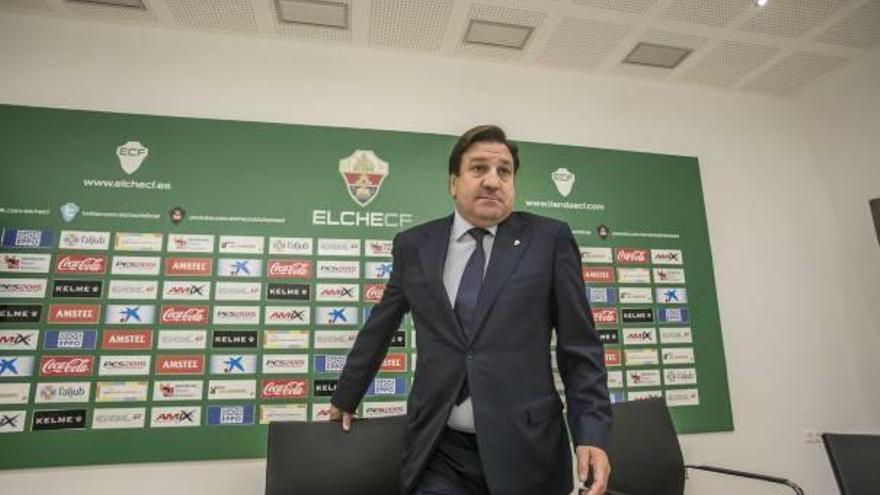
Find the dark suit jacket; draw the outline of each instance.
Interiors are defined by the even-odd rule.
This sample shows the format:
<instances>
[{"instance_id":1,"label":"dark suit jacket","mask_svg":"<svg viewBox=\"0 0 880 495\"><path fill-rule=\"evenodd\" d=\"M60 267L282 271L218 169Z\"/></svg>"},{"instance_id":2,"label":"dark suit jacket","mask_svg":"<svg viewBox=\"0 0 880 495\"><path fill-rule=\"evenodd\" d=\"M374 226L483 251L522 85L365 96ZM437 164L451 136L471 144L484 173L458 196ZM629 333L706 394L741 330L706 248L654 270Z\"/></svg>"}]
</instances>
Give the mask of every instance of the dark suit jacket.
<instances>
[{"instance_id":1,"label":"dark suit jacket","mask_svg":"<svg viewBox=\"0 0 880 495\"><path fill-rule=\"evenodd\" d=\"M411 310L416 329L417 366L409 399L402 477L404 495L413 491L445 424L463 381L467 375L480 454L489 489L493 495L563 495L572 491L572 464L563 417L563 406L553 384L549 347L553 327L557 330L557 362L565 387L568 423L573 444L607 447L611 417L602 345L594 328L582 278L579 250L567 223L516 211L498 227L472 327L467 333L458 323L441 280L452 222L451 216L414 227L395 236L393 247L393 270L381 302L376 305L353 346L331 402L345 411L354 411L368 388L405 313Z\"/></svg>"}]
</instances>

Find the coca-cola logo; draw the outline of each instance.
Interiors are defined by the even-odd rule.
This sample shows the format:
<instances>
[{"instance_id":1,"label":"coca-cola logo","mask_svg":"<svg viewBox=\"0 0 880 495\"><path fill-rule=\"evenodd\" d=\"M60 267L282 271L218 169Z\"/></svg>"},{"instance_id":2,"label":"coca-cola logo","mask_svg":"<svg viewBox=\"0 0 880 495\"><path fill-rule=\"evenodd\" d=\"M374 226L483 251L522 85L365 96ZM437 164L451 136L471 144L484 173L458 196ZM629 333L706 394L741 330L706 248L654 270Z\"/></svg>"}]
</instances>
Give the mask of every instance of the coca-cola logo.
<instances>
[{"instance_id":1,"label":"coca-cola logo","mask_svg":"<svg viewBox=\"0 0 880 495\"><path fill-rule=\"evenodd\" d=\"M364 301L369 302L378 302L382 299L386 287L385 284L367 284L364 289Z\"/></svg>"},{"instance_id":2,"label":"coca-cola logo","mask_svg":"<svg viewBox=\"0 0 880 495\"><path fill-rule=\"evenodd\" d=\"M56 273L75 273L102 274L106 271L106 257L99 255L61 255L56 262Z\"/></svg>"},{"instance_id":3,"label":"coca-cola logo","mask_svg":"<svg viewBox=\"0 0 880 495\"><path fill-rule=\"evenodd\" d=\"M597 324L616 324L618 320L618 314L616 308L593 308L592 311L594 322Z\"/></svg>"},{"instance_id":4,"label":"coca-cola logo","mask_svg":"<svg viewBox=\"0 0 880 495\"><path fill-rule=\"evenodd\" d=\"M207 323L208 317L208 310L207 306L163 306L161 320L162 324L203 324Z\"/></svg>"},{"instance_id":5,"label":"coca-cola logo","mask_svg":"<svg viewBox=\"0 0 880 495\"><path fill-rule=\"evenodd\" d=\"M93 367L93 357L89 356L45 356L41 358L40 367L40 375L45 377L66 376L91 376Z\"/></svg>"},{"instance_id":6,"label":"coca-cola logo","mask_svg":"<svg viewBox=\"0 0 880 495\"><path fill-rule=\"evenodd\" d=\"M308 386L308 381L303 379L291 379L289 380L264 380L262 383L262 398L266 399L277 398L298 398L307 396Z\"/></svg>"},{"instance_id":7,"label":"coca-cola logo","mask_svg":"<svg viewBox=\"0 0 880 495\"><path fill-rule=\"evenodd\" d=\"M311 278L312 274L312 265L310 261L286 260L270 260L268 264L268 276L275 279L284 278Z\"/></svg>"},{"instance_id":8,"label":"coca-cola logo","mask_svg":"<svg viewBox=\"0 0 880 495\"><path fill-rule=\"evenodd\" d=\"M648 249L617 248L615 253L617 262L623 264L648 264Z\"/></svg>"}]
</instances>

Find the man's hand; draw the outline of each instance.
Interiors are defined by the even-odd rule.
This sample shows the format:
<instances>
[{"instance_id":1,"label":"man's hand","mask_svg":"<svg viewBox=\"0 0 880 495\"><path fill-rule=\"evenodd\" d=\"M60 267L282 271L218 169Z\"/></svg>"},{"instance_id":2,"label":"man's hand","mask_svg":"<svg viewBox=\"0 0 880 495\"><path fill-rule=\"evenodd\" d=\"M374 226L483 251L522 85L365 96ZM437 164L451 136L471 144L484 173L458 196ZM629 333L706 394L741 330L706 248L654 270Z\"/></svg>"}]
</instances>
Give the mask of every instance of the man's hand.
<instances>
[{"instance_id":1,"label":"man's hand","mask_svg":"<svg viewBox=\"0 0 880 495\"><path fill-rule=\"evenodd\" d=\"M351 425L354 415L345 411L344 411L333 405L331 405L330 412L330 421L337 421L341 420L343 430L347 432L351 430ZM607 459L606 462L607 465Z\"/></svg>"},{"instance_id":2,"label":"man's hand","mask_svg":"<svg viewBox=\"0 0 880 495\"><path fill-rule=\"evenodd\" d=\"M586 492L580 492L584 495L603 495L607 488L607 484L611 469L608 457L605 451L599 448L590 446L577 446L575 450L577 461L578 480L582 483L586 482L589 474L592 474L591 479L591 485L585 486Z\"/></svg>"}]
</instances>

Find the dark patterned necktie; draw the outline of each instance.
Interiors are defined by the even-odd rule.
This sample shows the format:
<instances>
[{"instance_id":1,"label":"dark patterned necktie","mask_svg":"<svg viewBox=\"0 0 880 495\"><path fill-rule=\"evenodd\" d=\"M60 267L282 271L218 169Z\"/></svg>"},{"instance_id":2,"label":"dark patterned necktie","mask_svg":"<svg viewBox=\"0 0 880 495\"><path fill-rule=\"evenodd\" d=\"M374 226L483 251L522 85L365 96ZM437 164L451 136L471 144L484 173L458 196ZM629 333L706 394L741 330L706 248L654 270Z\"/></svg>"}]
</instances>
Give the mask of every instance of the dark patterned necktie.
<instances>
[{"instance_id":1,"label":"dark patterned necktie","mask_svg":"<svg viewBox=\"0 0 880 495\"><path fill-rule=\"evenodd\" d=\"M485 264L485 255L483 247L483 239L490 232L481 228L472 228L468 232L476 241L475 247L466 265L460 280L454 307L454 311L462 328L468 337L473 330L471 327L472 321L479 297L482 284ZM466 377L456 400L456 405L460 404L470 395Z\"/></svg>"}]
</instances>

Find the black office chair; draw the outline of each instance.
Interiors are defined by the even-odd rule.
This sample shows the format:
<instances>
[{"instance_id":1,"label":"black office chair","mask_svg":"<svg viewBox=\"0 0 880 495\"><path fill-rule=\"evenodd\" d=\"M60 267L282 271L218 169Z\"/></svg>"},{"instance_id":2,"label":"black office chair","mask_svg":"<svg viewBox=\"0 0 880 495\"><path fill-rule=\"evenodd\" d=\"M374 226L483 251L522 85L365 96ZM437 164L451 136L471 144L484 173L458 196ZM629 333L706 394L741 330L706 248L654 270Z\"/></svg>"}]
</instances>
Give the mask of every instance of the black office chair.
<instances>
[{"instance_id":1,"label":"black office chair","mask_svg":"<svg viewBox=\"0 0 880 495\"><path fill-rule=\"evenodd\" d=\"M794 482L781 478L711 466L684 464L679 442L664 399L659 398L639 401L621 402L613 405L613 422L609 452L612 471L609 482L608 495L683 495L687 469L702 470L789 486L798 495L803 495L801 488Z\"/></svg>"},{"instance_id":2,"label":"black office chair","mask_svg":"<svg viewBox=\"0 0 880 495\"><path fill-rule=\"evenodd\" d=\"M848 434L840 434L824 433L822 437L841 495L875 495L880 494L880 440L880 435Z\"/></svg>"},{"instance_id":3,"label":"black office chair","mask_svg":"<svg viewBox=\"0 0 880 495\"><path fill-rule=\"evenodd\" d=\"M269 427L265 495L351 495L399 495L403 438L406 416L389 417L355 421L350 432L344 432L338 422L272 422Z\"/></svg>"}]
</instances>

